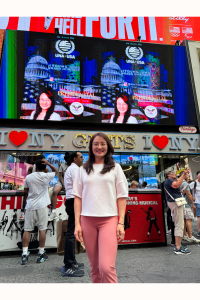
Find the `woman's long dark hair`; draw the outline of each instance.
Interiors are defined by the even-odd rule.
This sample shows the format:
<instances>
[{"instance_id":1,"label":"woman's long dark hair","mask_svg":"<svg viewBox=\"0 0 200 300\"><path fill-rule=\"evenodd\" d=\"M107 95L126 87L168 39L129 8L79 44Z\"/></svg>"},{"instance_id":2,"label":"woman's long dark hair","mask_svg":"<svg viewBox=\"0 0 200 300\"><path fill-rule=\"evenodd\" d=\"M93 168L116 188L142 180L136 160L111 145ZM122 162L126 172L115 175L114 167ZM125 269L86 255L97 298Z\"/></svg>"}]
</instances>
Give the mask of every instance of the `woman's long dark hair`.
<instances>
[{"instance_id":1,"label":"woman's long dark hair","mask_svg":"<svg viewBox=\"0 0 200 300\"><path fill-rule=\"evenodd\" d=\"M114 105L115 111L114 120L113 118L113 123L116 123L117 119L118 118L120 114L117 108L117 102L118 98L122 98L124 101L128 106L128 108L124 116L123 123L124 125L127 122L129 117L130 117L131 111L131 97L128 93L124 92L123 93L119 92L118 91Z\"/></svg>"},{"instance_id":2,"label":"woman's long dark hair","mask_svg":"<svg viewBox=\"0 0 200 300\"><path fill-rule=\"evenodd\" d=\"M51 115L54 111L55 105L55 98L53 97L53 93L52 89L48 88L49 89L45 88L40 91L40 95L37 98L36 109L36 113L35 111L34 118L32 119L36 120L40 113L41 113L42 109L40 106L39 101L41 94L45 93L47 96L52 102L50 108L47 110L44 120L49 120L49 119Z\"/></svg>"},{"instance_id":3,"label":"woman's long dark hair","mask_svg":"<svg viewBox=\"0 0 200 300\"><path fill-rule=\"evenodd\" d=\"M94 154L92 150L92 145L94 140L96 136L100 136L101 137L106 141L108 148L106 155L105 154L104 166L101 172L99 173L104 174L108 172L115 167L115 162L112 156L114 153L114 149L108 137L104 133L100 132L93 135L90 140L89 147L89 157L87 161L83 166L87 173L89 175L92 170L93 172L93 165L95 162L95 158Z\"/></svg>"}]
</instances>

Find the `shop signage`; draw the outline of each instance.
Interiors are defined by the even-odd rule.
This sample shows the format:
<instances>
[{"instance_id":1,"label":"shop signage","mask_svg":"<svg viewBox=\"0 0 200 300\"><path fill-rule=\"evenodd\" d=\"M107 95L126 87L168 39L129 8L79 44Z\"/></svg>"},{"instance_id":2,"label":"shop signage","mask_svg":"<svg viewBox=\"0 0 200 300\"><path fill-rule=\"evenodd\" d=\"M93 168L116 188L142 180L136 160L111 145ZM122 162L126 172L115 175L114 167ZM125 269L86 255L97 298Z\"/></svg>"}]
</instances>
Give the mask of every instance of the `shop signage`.
<instances>
[{"instance_id":1,"label":"shop signage","mask_svg":"<svg viewBox=\"0 0 200 300\"><path fill-rule=\"evenodd\" d=\"M194 146L195 142L200 138L197 136L191 136L193 137L185 136L168 136L168 137L165 135L160 136L156 135L152 138L152 143L160 150L162 150L168 145L169 141L170 138L171 140L171 147L168 149L173 150L181 150L183 149L183 145L182 141L184 140L187 141L187 142L189 146L188 150L196 150L197 148ZM143 137L145 140L145 145L144 149L150 149L153 147L149 145L149 140L151 137L150 135L144 135Z\"/></svg>"},{"instance_id":2,"label":"shop signage","mask_svg":"<svg viewBox=\"0 0 200 300\"><path fill-rule=\"evenodd\" d=\"M88 151L90 139L95 132L93 131L59 130L51 131L53 130L38 130L28 129L24 130L18 129L15 130L6 128L5 129L1 128L0 133L0 144L1 150L15 150L38 151L74 151L72 150ZM145 134L129 132L121 132L117 134L114 132L109 132L105 131L112 144L116 152L156 153L176 153L181 151L183 153L198 153L200 149L200 140L198 134L161 134L149 133Z\"/></svg>"},{"instance_id":3,"label":"shop signage","mask_svg":"<svg viewBox=\"0 0 200 300\"><path fill-rule=\"evenodd\" d=\"M159 149L161 150L165 148L167 146L168 142L169 141L167 136L161 136L155 135L152 140L153 144Z\"/></svg>"},{"instance_id":4,"label":"shop signage","mask_svg":"<svg viewBox=\"0 0 200 300\"><path fill-rule=\"evenodd\" d=\"M6 210L21 209L22 205L22 196L1 196L0 194L0 211L2 210ZM60 208L65 202L66 198L63 196L59 195L58 197L57 195L57 203L56 208Z\"/></svg>"},{"instance_id":5,"label":"shop signage","mask_svg":"<svg viewBox=\"0 0 200 300\"><path fill-rule=\"evenodd\" d=\"M61 146L57 143L61 136L65 136L65 134L63 133L43 132L38 132L40 133L34 132L29 132L29 135L31 135L31 143L28 144L28 146L37 147L37 146L42 147L44 146L44 136L47 135L51 137L54 143L50 146L53 147L59 147ZM9 139L11 143L18 147L25 143L28 138L28 133L25 131L11 131L9 134ZM9 131L1 131L0 129L0 136L1 134L0 142L0 146L8 145L5 142L5 134L9 133L7 132Z\"/></svg>"},{"instance_id":6,"label":"shop signage","mask_svg":"<svg viewBox=\"0 0 200 300\"><path fill-rule=\"evenodd\" d=\"M18 132L16 131L11 131L9 135L9 138L12 143L17 146L20 146L21 145L27 140L28 136L27 132L23 131Z\"/></svg>"},{"instance_id":7,"label":"shop signage","mask_svg":"<svg viewBox=\"0 0 200 300\"><path fill-rule=\"evenodd\" d=\"M179 129L180 132L183 133L188 133L192 134L193 132L193 134L197 132L197 129L195 127L191 126L180 126Z\"/></svg>"}]
</instances>

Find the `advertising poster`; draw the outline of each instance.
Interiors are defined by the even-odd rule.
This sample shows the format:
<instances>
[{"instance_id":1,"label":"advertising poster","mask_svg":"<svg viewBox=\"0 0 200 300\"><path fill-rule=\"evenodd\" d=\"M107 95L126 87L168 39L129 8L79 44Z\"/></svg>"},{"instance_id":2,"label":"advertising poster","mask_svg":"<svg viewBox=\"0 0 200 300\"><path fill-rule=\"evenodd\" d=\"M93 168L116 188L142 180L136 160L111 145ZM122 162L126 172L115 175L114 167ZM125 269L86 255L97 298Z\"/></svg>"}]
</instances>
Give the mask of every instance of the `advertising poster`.
<instances>
[{"instance_id":1,"label":"advertising poster","mask_svg":"<svg viewBox=\"0 0 200 300\"><path fill-rule=\"evenodd\" d=\"M109 17L102 17L94 16L96 17L71 16L63 17L48 16L44 17L0 17L0 29L6 29L30 31L49 33L54 33L57 27L59 34L81 36L104 38L125 40L136 41L138 36L141 36L141 41L151 43L170 44L174 45L177 40L183 41L184 39L200 41L200 17L175 16L171 17L153 17L155 16L147 17L126 16L116 17L115 16Z\"/></svg>"},{"instance_id":2,"label":"advertising poster","mask_svg":"<svg viewBox=\"0 0 200 300\"><path fill-rule=\"evenodd\" d=\"M126 202L126 210L124 223L125 225L125 236L124 240L121 244L157 243L165 242L165 231L162 207L162 203L161 194L129 194L129 197Z\"/></svg>"},{"instance_id":3,"label":"advertising poster","mask_svg":"<svg viewBox=\"0 0 200 300\"><path fill-rule=\"evenodd\" d=\"M20 219L21 213L21 208L23 196L0 196L0 251L11 251L22 250L22 239L24 231L24 220ZM45 248L57 248L56 232L57 228L56 225L57 221L67 219L67 215L65 211L65 207L64 203L65 199L64 196L58 196L57 203L56 211L58 216L58 219L48 222L48 226L46 232L46 237ZM29 249L37 249L39 246L39 234L38 229L36 226L32 232L31 231L30 238ZM52 210L49 209L49 216Z\"/></svg>"}]
</instances>

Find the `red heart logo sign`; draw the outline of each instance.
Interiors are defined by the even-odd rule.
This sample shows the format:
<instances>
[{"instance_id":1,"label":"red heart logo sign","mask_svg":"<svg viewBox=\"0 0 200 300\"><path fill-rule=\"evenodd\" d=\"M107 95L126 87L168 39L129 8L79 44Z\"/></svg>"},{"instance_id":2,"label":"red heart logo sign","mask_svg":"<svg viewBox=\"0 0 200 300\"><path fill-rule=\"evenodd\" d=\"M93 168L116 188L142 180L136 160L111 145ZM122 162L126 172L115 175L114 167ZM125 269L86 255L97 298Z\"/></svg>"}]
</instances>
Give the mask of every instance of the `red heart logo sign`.
<instances>
[{"instance_id":1,"label":"red heart logo sign","mask_svg":"<svg viewBox=\"0 0 200 300\"><path fill-rule=\"evenodd\" d=\"M168 141L168 137L163 135L164 136L159 136L157 135L153 137L152 141L153 143L157 148L161 150L165 148L167 146L169 139Z\"/></svg>"},{"instance_id":2,"label":"red heart logo sign","mask_svg":"<svg viewBox=\"0 0 200 300\"><path fill-rule=\"evenodd\" d=\"M27 132L23 131L18 132L16 131L12 131L11 133L10 131L9 137L10 141L16 146L20 146L21 145L27 140L28 136Z\"/></svg>"}]
</instances>

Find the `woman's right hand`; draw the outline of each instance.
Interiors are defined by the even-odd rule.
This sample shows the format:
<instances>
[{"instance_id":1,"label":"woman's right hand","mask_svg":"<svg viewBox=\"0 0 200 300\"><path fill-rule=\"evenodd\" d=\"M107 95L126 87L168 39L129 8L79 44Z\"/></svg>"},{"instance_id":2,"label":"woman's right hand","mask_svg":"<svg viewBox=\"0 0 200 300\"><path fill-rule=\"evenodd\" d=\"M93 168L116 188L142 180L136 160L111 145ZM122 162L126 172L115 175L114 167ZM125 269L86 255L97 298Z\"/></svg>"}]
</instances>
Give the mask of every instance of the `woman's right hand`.
<instances>
[{"instance_id":1,"label":"woman's right hand","mask_svg":"<svg viewBox=\"0 0 200 300\"><path fill-rule=\"evenodd\" d=\"M80 223L79 225L75 225L75 229L74 234L77 241L82 242L83 242L82 233L82 229Z\"/></svg>"}]
</instances>

